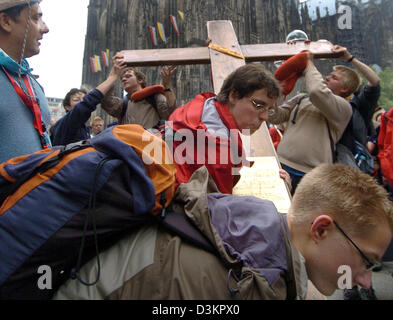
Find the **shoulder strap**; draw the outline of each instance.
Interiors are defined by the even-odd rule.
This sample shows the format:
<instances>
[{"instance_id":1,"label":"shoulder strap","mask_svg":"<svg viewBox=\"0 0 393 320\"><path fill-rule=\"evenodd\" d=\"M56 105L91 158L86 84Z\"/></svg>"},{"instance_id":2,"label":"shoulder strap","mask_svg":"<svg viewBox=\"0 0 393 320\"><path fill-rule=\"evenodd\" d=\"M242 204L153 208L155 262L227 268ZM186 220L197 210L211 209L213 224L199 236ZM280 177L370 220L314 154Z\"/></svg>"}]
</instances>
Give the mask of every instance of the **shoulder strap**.
<instances>
[{"instance_id":1,"label":"shoulder strap","mask_svg":"<svg viewBox=\"0 0 393 320\"><path fill-rule=\"evenodd\" d=\"M154 109L158 112L157 107L156 99L155 98L155 94L153 94L145 98L149 103L150 104L151 104Z\"/></svg>"},{"instance_id":2,"label":"shoulder strap","mask_svg":"<svg viewBox=\"0 0 393 320\"><path fill-rule=\"evenodd\" d=\"M0 191L0 206L4 202L6 198L15 193L18 188L38 173L42 174L59 163L64 156L75 151L83 149L90 147L90 143L87 141L82 141L75 143L64 146L60 149L62 151L58 155L44 162L37 166L29 172L14 182L9 184Z\"/></svg>"},{"instance_id":3,"label":"shoulder strap","mask_svg":"<svg viewBox=\"0 0 393 320\"><path fill-rule=\"evenodd\" d=\"M127 94L124 98L123 96L123 102L121 115L120 119L123 119L126 113L128 107L128 103L129 99Z\"/></svg>"},{"instance_id":4,"label":"shoulder strap","mask_svg":"<svg viewBox=\"0 0 393 320\"><path fill-rule=\"evenodd\" d=\"M291 122L294 124L296 124L295 120L296 120L297 115L300 104L301 103L303 99L308 98L308 95L302 95L304 96L300 97L295 107L295 110L293 118Z\"/></svg>"},{"instance_id":5,"label":"shoulder strap","mask_svg":"<svg viewBox=\"0 0 393 320\"><path fill-rule=\"evenodd\" d=\"M331 137L330 127L327 119L325 118L326 123L328 131L329 138L330 142L330 144L332 155L332 159L333 163L335 163L337 159L335 149L335 144L334 144L332 136Z\"/></svg>"}]
</instances>

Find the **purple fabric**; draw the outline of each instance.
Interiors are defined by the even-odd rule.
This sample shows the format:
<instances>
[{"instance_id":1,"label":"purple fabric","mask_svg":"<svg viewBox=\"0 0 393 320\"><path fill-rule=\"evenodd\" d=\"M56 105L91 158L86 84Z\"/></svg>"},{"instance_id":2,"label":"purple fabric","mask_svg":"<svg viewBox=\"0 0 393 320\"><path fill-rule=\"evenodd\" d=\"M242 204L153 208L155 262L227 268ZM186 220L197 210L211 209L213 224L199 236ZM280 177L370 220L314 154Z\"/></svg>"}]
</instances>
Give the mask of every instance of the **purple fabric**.
<instances>
[{"instance_id":1,"label":"purple fabric","mask_svg":"<svg viewBox=\"0 0 393 320\"><path fill-rule=\"evenodd\" d=\"M248 196L244 197L216 193L207 195L212 224L217 231L228 253L239 261L242 261L244 266L256 269L266 278L270 286L279 279L280 275L287 270L286 249L281 227L281 217L273 203L270 201Z\"/></svg>"}]
</instances>

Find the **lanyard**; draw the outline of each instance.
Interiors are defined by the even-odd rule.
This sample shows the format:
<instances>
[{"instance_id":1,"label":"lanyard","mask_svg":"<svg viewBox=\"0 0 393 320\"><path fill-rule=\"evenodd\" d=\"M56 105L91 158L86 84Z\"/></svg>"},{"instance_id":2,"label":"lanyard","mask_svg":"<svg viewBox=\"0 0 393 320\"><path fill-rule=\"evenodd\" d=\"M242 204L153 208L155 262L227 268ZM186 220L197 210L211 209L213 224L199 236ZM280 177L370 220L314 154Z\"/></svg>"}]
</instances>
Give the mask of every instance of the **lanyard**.
<instances>
[{"instance_id":1,"label":"lanyard","mask_svg":"<svg viewBox=\"0 0 393 320\"><path fill-rule=\"evenodd\" d=\"M27 96L20 86L10 75L3 66L3 69L9 79L15 90L25 105L29 108L33 115L33 123L34 127L37 131L40 137L41 144L43 149L50 147L46 141L45 136L44 138L45 127L42 122L41 113L37 99L34 98L34 94L32 88L28 79L27 75L21 75L27 89L28 93L30 97Z\"/></svg>"}]
</instances>

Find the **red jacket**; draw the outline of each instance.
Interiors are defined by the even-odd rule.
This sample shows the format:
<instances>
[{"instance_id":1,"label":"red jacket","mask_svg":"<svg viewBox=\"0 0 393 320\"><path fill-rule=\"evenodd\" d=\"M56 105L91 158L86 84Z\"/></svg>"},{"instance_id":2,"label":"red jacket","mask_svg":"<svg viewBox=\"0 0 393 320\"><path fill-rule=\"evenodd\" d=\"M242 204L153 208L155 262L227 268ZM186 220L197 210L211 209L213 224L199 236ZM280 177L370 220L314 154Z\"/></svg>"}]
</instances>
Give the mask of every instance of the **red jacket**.
<instances>
[{"instance_id":1,"label":"red jacket","mask_svg":"<svg viewBox=\"0 0 393 320\"><path fill-rule=\"evenodd\" d=\"M206 100L215 96L214 94L206 92L198 95L189 103L176 109L171 115L169 119L171 127L177 134L181 134L185 136L185 141L173 141L174 159L177 171L177 186L181 183L187 183L194 171L204 165L206 166L211 176L214 180L220 192L231 194L234 185L239 179L240 175L233 175L232 168L240 168L242 164L243 149L238 127L231 113L226 105L215 100L214 105L222 123L215 118L208 119L209 123L206 125L202 120L202 115ZM231 154L230 141L228 138L219 137L214 135L208 131L212 123L216 128L232 130L230 132L234 146Z\"/></svg>"},{"instance_id":2,"label":"red jacket","mask_svg":"<svg viewBox=\"0 0 393 320\"><path fill-rule=\"evenodd\" d=\"M279 144L281 141L281 137L277 130L280 130L281 133L283 134L283 130L282 132L280 129L276 129L276 127L272 127L270 128L269 129L269 133L273 143L275 149L277 150L277 148Z\"/></svg>"},{"instance_id":3,"label":"red jacket","mask_svg":"<svg viewBox=\"0 0 393 320\"><path fill-rule=\"evenodd\" d=\"M388 180L389 184L393 186L393 108L389 111L381 115L381 121L380 130L378 138L378 152L377 156L379 160L382 173L383 176Z\"/></svg>"}]
</instances>

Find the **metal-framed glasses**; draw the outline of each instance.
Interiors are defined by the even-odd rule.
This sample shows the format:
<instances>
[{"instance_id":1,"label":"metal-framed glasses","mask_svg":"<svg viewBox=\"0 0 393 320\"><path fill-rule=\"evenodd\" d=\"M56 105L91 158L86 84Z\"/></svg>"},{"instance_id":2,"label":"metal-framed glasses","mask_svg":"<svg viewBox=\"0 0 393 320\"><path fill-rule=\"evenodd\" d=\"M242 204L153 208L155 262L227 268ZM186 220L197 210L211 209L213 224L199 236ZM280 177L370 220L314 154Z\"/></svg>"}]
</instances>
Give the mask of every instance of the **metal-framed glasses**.
<instances>
[{"instance_id":1,"label":"metal-framed glasses","mask_svg":"<svg viewBox=\"0 0 393 320\"><path fill-rule=\"evenodd\" d=\"M338 224L337 222L333 220L334 223L337 228L344 236L344 237L348 239L351 243L357 250L361 256L364 261L366 265L366 270L369 271L381 267L381 263L377 261L373 262L370 261L370 260L354 242L343 230Z\"/></svg>"},{"instance_id":2,"label":"metal-framed glasses","mask_svg":"<svg viewBox=\"0 0 393 320\"><path fill-rule=\"evenodd\" d=\"M264 112L268 111L268 115L270 116L274 115L275 111L273 107L267 108L269 107L256 103L253 99L249 98L250 101L253 105L256 110Z\"/></svg>"}]
</instances>

